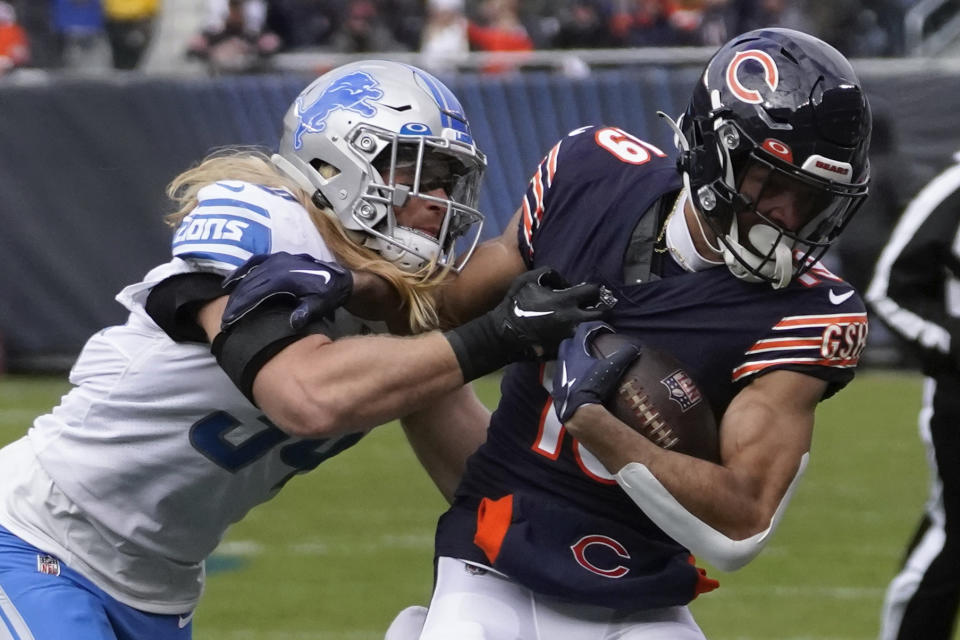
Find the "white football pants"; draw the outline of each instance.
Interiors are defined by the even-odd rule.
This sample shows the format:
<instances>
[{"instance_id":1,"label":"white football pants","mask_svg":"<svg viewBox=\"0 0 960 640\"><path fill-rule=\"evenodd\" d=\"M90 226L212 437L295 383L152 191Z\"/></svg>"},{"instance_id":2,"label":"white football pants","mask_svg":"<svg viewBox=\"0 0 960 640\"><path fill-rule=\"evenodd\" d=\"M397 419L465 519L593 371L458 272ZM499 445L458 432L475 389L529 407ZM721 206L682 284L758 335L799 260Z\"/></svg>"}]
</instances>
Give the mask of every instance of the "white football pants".
<instances>
[{"instance_id":1,"label":"white football pants","mask_svg":"<svg viewBox=\"0 0 960 640\"><path fill-rule=\"evenodd\" d=\"M686 605L644 611L628 615L618 615L613 610L589 605L580 605L537 594L492 571L480 569L455 559L443 557L439 559L436 588L418 640L706 640ZM413 615L411 609L403 611L400 616L415 618L418 624L407 626L412 631L417 627L423 614L422 607ZM394 633L389 640L416 640L417 636L402 638Z\"/></svg>"}]
</instances>

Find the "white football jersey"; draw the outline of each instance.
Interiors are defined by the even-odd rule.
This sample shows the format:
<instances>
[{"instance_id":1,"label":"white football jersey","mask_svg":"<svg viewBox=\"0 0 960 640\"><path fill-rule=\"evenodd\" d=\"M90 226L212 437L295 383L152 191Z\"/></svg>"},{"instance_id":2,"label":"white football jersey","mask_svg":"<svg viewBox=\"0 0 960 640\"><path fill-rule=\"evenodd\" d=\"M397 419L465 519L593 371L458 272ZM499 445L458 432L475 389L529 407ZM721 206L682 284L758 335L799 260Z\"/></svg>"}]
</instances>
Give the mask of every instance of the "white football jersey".
<instances>
[{"instance_id":1,"label":"white football jersey","mask_svg":"<svg viewBox=\"0 0 960 640\"><path fill-rule=\"evenodd\" d=\"M334 258L304 209L288 192L230 180L210 185L199 191L199 204L174 233L172 261L150 271L142 282L125 288L116 298L131 312L125 325L107 328L90 338L69 375L74 387L55 409L36 419L26 437L0 451L0 524L32 544L60 557L117 599L136 608L157 613L180 613L192 610L203 589L203 560L216 548L229 525L240 519L254 506L272 497L294 475L308 470L358 441L362 433L324 440L299 440L282 432L242 395L215 361L207 344L173 342L148 316L143 307L151 287L173 274L194 271L228 274L253 254L286 251L330 261ZM336 314L335 334L348 335L384 330L381 324L364 323L341 309Z\"/></svg>"}]
</instances>

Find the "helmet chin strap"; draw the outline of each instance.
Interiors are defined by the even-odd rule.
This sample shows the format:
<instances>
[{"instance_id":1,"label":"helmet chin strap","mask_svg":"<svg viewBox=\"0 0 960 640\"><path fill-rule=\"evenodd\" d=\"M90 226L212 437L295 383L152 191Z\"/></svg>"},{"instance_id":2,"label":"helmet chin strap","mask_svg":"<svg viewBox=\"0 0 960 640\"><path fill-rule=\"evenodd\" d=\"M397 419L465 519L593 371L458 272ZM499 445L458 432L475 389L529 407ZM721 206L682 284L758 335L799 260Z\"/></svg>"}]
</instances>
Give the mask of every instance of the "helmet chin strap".
<instances>
[{"instance_id":1,"label":"helmet chin strap","mask_svg":"<svg viewBox=\"0 0 960 640\"><path fill-rule=\"evenodd\" d=\"M758 256L737 241L738 229L736 218L734 218L730 233L726 236L723 251L725 263L732 274L739 278L748 282L761 282L768 281L775 290L786 287L792 279L793 271L793 262L792 249L779 241L781 234L773 227L763 224L757 224L750 229L748 236L750 243L765 255L772 249L774 253L774 259L768 259ZM745 267L740 260L746 263L761 274L762 278Z\"/></svg>"},{"instance_id":2,"label":"helmet chin strap","mask_svg":"<svg viewBox=\"0 0 960 640\"><path fill-rule=\"evenodd\" d=\"M728 233L721 247L710 247L717 251L722 251L725 264L734 276L748 282L770 282L774 289L785 288L793 277L793 262L792 249L779 241L781 234L774 228L768 225L760 224L753 226L748 234L749 242L766 256L772 249L775 255L773 260L758 256L738 242L738 225L735 215ZM689 153L689 145L679 124L662 111L656 113L664 119L675 133L674 143L684 153ZM683 169L682 176L685 191L692 200L694 196L690 180L689 170ZM715 109L719 104L719 92L715 90L711 95ZM752 272L739 261L742 260L765 277L763 278ZM710 244L701 226L701 232L705 240ZM698 210L697 223L701 224Z\"/></svg>"}]
</instances>

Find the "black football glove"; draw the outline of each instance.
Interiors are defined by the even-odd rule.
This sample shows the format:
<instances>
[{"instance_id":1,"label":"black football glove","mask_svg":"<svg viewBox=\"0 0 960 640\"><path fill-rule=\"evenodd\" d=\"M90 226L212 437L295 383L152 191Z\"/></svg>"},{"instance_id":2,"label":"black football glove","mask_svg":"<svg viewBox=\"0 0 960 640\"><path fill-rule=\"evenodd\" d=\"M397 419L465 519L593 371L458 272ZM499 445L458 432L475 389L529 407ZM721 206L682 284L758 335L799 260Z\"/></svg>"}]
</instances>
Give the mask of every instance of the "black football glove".
<instances>
[{"instance_id":1,"label":"black football glove","mask_svg":"<svg viewBox=\"0 0 960 640\"><path fill-rule=\"evenodd\" d=\"M613 328L602 322L589 322L580 325L573 337L565 340L560 344L554 372L552 394L554 398L554 409L561 423L566 423L579 407L588 404L603 404L613 395L623 374L637 358L641 351L638 345L628 343L606 357L593 356L592 343L597 335L605 332L614 333Z\"/></svg>"},{"instance_id":2,"label":"black football glove","mask_svg":"<svg viewBox=\"0 0 960 640\"><path fill-rule=\"evenodd\" d=\"M504 298L494 309L445 334L458 359L465 381L470 381L515 361L552 359L560 341L571 335L580 323L601 318L617 301L600 285L583 283L570 287L558 273L546 266L523 274L515 279Z\"/></svg>"},{"instance_id":3,"label":"black football glove","mask_svg":"<svg viewBox=\"0 0 960 640\"><path fill-rule=\"evenodd\" d=\"M224 280L223 288L231 293L222 318L222 329L227 330L242 318L265 303L286 302L296 306L288 318L292 329L299 330L315 319L331 316L335 310L347 301L352 293L353 277L351 271L331 262L322 261L305 254L294 255L284 252L255 255Z\"/></svg>"}]
</instances>

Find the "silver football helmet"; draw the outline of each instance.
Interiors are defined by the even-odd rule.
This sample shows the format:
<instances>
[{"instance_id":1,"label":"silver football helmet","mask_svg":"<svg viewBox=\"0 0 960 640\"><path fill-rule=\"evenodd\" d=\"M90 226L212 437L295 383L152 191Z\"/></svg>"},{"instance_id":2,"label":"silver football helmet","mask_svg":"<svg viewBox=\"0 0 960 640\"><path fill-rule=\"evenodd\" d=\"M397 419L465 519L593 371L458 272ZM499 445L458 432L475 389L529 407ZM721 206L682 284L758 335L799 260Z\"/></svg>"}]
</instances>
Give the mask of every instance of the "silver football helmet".
<instances>
[{"instance_id":1,"label":"silver football helmet","mask_svg":"<svg viewBox=\"0 0 960 640\"><path fill-rule=\"evenodd\" d=\"M331 209L352 238L409 273L431 264L454 266L456 244L462 249L455 268L461 269L478 243L484 217L476 208L486 157L475 145L463 108L450 90L432 75L410 65L386 61L365 61L347 64L321 76L301 92L285 114L279 150L272 158L275 165L310 193L316 205ZM435 233L399 225L394 210L405 206L414 197L446 210Z\"/></svg>"}]
</instances>

